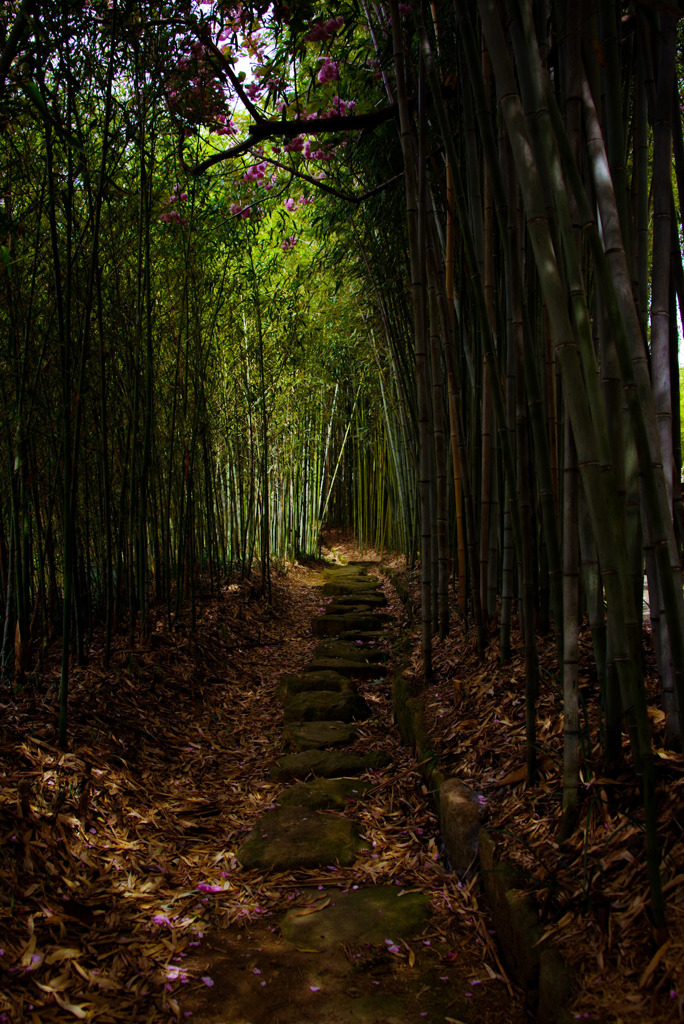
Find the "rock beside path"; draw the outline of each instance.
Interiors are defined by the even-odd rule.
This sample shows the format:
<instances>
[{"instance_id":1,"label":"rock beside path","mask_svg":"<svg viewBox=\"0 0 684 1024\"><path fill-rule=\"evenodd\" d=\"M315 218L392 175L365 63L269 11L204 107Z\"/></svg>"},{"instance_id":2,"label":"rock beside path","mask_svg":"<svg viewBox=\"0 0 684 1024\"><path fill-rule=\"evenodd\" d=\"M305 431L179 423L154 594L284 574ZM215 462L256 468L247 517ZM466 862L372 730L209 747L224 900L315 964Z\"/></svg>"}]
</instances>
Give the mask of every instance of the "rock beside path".
<instances>
[{"instance_id":1,"label":"rock beside path","mask_svg":"<svg viewBox=\"0 0 684 1024\"><path fill-rule=\"evenodd\" d=\"M282 756L270 771L273 779L285 781L289 779L305 779L310 776L317 776L322 778L349 777L358 776L369 770L377 771L390 763L389 755L378 751L362 755L338 751L305 751L303 752Z\"/></svg>"},{"instance_id":2,"label":"rock beside path","mask_svg":"<svg viewBox=\"0 0 684 1024\"><path fill-rule=\"evenodd\" d=\"M430 916L429 899L425 894L413 892L401 895L401 888L379 886L355 890L343 893L338 889L325 890L307 906L291 908L281 920L280 927L284 938L301 949L320 950L347 943L358 945L366 943L377 944L413 937L422 931Z\"/></svg>"},{"instance_id":3,"label":"rock beside path","mask_svg":"<svg viewBox=\"0 0 684 1024\"><path fill-rule=\"evenodd\" d=\"M358 855L368 845L351 821L336 814L321 813L301 806L288 806L274 809L265 813L237 852L237 858L243 867L282 870L317 867L338 863L342 866L351 866Z\"/></svg>"}]
</instances>

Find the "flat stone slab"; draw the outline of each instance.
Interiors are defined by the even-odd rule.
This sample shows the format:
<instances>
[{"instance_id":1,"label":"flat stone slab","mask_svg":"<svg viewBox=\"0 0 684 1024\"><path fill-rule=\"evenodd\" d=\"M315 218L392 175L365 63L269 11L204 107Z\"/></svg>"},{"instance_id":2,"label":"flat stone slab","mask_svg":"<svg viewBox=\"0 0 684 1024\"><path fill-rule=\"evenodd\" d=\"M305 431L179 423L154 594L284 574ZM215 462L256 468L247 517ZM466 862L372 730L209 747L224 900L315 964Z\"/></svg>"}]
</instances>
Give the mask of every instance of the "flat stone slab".
<instances>
[{"instance_id":1,"label":"flat stone slab","mask_svg":"<svg viewBox=\"0 0 684 1024\"><path fill-rule=\"evenodd\" d=\"M369 589L368 594L363 590L355 589L350 593L335 595L329 607L338 606L353 606L358 603L378 608L387 606L387 599L382 591Z\"/></svg>"},{"instance_id":2,"label":"flat stone slab","mask_svg":"<svg viewBox=\"0 0 684 1024\"><path fill-rule=\"evenodd\" d=\"M237 859L245 868L263 868L277 870L318 867L338 862L342 866L351 866L362 849L367 849L368 845L350 820L337 814L326 814L300 806L287 806L268 811L259 819L255 828L237 851Z\"/></svg>"},{"instance_id":3,"label":"flat stone slab","mask_svg":"<svg viewBox=\"0 0 684 1024\"><path fill-rule=\"evenodd\" d=\"M337 580L333 579L329 579L324 582L321 589L323 594L330 596L349 596L374 595L380 592L378 589L378 581L369 577L357 577Z\"/></svg>"},{"instance_id":4,"label":"flat stone slab","mask_svg":"<svg viewBox=\"0 0 684 1024\"><path fill-rule=\"evenodd\" d=\"M313 690L315 691L301 692L290 697L285 704L284 715L286 722L314 722L331 721L348 723L355 720L362 720L371 717L371 709L362 697L349 690L338 692Z\"/></svg>"},{"instance_id":5,"label":"flat stone slab","mask_svg":"<svg viewBox=\"0 0 684 1024\"><path fill-rule=\"evenodd\" d=\"M334 809L343 810L360 800L372 786L370 782L354 778L316 778L308 782L298 783L289 787L278 797L276 802L284 806L297 805L308 807L312 809Z\"/></svg>"},{"instance_id":6,"label":"flat stone slab","mask_svg":"<svg viewBox=\"0 0 684 1024\"><path fill-rule=\"evenodd\" d=\"M357 661L373 663L384 662L388 660L389 656L388 652L379 648L374 648L362 643L356 643L352 641L330 640L318 644L313 653L313 661L341 658L350 661Z\"/></svg>"},{"instance_id":7,"label":"flat stone slab","mask_svg":"<svg viewBox=\"0 0 684 1024\"><path fill-rule=\"evenodd\" d=\"M344 641L368 643L374 643L380 640L386 639L385 633L380 630L350 630L340 633L338 639Z\"/></svg>"},{"instance_id":8,"label":"flat stone slab","mask_svg":"<svg viewBox=\"0 0 684 1024\"><path fill-rule=\"evenodd\" d=\"M282 676L278 687L278 695L281 701L285 702L289 697L295 694L315 690L326 690L339 693L345 691L355 692L355 687L347 678L334 671L307 672L304 676L288 675Z\"/></svg>"},{"instance_id":9,"label":"flat stone slab","mask_svg":"<svg viewBox=\"0 0 684 1024\"><path fill-rule=\"evenodd\" d=\"M310 776L317 776L321 778L352 777L358 776L369 770L378 770L388 765L391 759L384 752L376 751L365 754L357 754L341 751L323 751L311 750L282 756L270 771L272 778L282 781L298 779L306 779Z\"/></svg>"},{"instance_id":10,"label":"flat stone slab","mask_svg":"<svg viewBox=\"0 0 684 1024\"><path fill-rule=\"evenodd\" d=\"M353 726L341 721L328 721L298 722L292 721L285 724L283 731L283 737L290 746L299 751L317 749L322 749L346 746L354 742L358 736L358 732Z\"/></svg>"},{"instance_id":11,"label":"flat stone slab","mask_svg":"<svg viewBox=\"0 0 684 1024\"><path fill-rule=\"evenodd\" d=\"M307 906L294 907L281 918L280 926L283 937L300 949L320 950L351 942L357 945L365 943L378 944L413 937L421 933L430 916L428 895L412 892L401 895L400 887L385 887L377 886L342 893L339 889L325 890Z\"/></svg>"},{"instance_id":12,"label":"flat stone slab","mask_svg":"<svg viewBox=\"0 0 684 1024\"><path fill-rule=\"evenodd\" d=\"M355 577L362 576L367 576L367 570L365 566L353 565L335 565L327 567L323 570L323 574L324 578L339 578L347 576L351 576Z\"/></svg>"},{"instance_id":13,"label":"flat stone slab","mask_svg":"<svg viewBox=\"0 0 684 1024\"><path fill-rule=\"evenodd\" d=\"M372 679L387 676L387 667L383 664L375 664L353 660L339 659L317 659L304 668L304 673L331 670L342 676L360 679Z\"/></svg>"},{"instance_id":14,"label":"flat stone slab","mask_svg":"<svg viewBox=\"0 0 684 1024\"><path fill-rule=\"evenodd\" d=\"M390 616L384 613L359 614L350 613L338 615L320 615L312 618L312 631L315 636L335 636L347 631L357 631L376 630L378 626L389 620Z\"/></svg>"},{"instance_id":15,"label":"flat stone slab","mask_svg":"<svg viewBox=\"0 0 684 1024\"><path fill-rule=\"evenodd\" d=\"M337 600L325 606L323 614L328 615L343 615L347 614L364 615L371 614L374 610L371 605L361 601L361 600L346 604L338 603Z\"/></svg>"}]
</instances>

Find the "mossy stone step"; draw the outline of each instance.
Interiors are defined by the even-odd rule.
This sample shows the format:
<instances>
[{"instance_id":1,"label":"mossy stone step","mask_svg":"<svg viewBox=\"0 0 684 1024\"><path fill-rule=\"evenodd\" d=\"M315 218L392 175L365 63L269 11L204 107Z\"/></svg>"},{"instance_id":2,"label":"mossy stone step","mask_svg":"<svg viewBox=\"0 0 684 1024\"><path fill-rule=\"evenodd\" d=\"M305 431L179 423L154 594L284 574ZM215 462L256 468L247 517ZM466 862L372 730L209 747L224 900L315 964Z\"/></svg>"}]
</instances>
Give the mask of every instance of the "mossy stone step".
<instances>
[{"instance_id":1,"label":"mossy stone step","mask_svg":"<svg viewBox=\"0 0 684 1024\"><path fill-rule=\"evenodd\" d=\"M340 633L337 639L344 641L357 642L373 644L378 641L386 639L386 635L383 630L350 630Z\"/></svg>"},{"instance_id":2,"label":"mossy stone step","mask_svg":"<svg viewBox=\"0 0 684 1024\"><path fill-rule=\"evenodd\" d=\"M351 725L341 721L292 721L285 724L283 731L283 736L288 745L298 751L332 748L350 745L358 738L358 731Z\"/></svg>"},{"instance_id":3,"label":"mossy stone step","mask_svg":"<svg viewBox=\"0 0 684 1024\"><path fill-rule=\"evenodd\" d=\"M344 615L348 614L365 615L372 613L375 610L371 606L360 601L358 603L346 604L340 604L335 600L324 608L323 614L328 615Z\"/></svg>"},{"instance_id":4,"label":"mossy stone step","mask_svg":"<svg viewBox=\"0 0 684 1024\"><path fill-rule=\"evenodd\" d=\"M379 608L387 605L387 597L380 591L359 592L355 591L345 594L334 595L334 599L328 607L343 606L353 606L358 603Z\"/></svg>"},{"instance_id":5,"label":"mossy stone step","mask_svg":"<svg viewBox=\"0 0 684 1024\"><path fill-rule=\"evenodd\" d=\"M358 580L326 580L323 584L321 589L323 594L329 596L352 596L375 595L379 593L378 586L378 581L368 577L359 577Z\"/></svg>"},{"instance_id":6,"label":"mossy stone step","mask_svg":"<svg viewBox=\"0 0 684 1024\"><path fill-rule=\"evenodd\" d=\"M306 674L309 670L313 673L326 670L331 670L342 676L360 679L373 679L387 676L387 667L383 664L366 663L353 660L337 658L335 659L322 659L313 661L302 671Z\"/></svg>"},{"instance_id":7,"label":"mossy stone step","mask_svg":"<svg viewBox=\"0 0 684 1024\"><path fill-rule=\"evenodd\" d=\"M268 811L259 820L254 829L237 851L237 859L244 868L262 868L274 870L290 870L300 868L312 868L338 862L342 866L349 866L353 864L358 854L369 846L353 823L343 816L318 812L301 806L287 806Z\"/></svg>"},{"instance_id":8,"label":"mossy stone step","mask_svg":"<svg viewBox=\"0 0 684 1024\"><path fill-rule=\"evenodd\" d=\"M379 648L374 648L363 644L349 641L333 640L319 643L313 653L313 661L341 658L350 661L357 661L375 663L388 661L389 656L388 652Z\"/></svg>"},{"instance_id":9,"label":"mossy stone step","mask_svg":"<svg viewBox=\"0 0 684 1024\"><path fill-rule=\"evenodd\" d=\"M336 692L315 690L300 693L289 697L285 704L284 715L286 722L311 722L332 721L348 723L352 721L366 719L371 716L371 710L363 698L351 691Z\"/></svg>"},{"instance_id":10,"label":"mossy stone step","mask_svg":"<svg viewBox=\"0 0 684 1024\"><path fill-rule=\"evenodd\" d=\"M321 778L352 777L358 776L369 770L376 771L390 764L390 757L382 751L376 751L361 755L342 751L317 751L313 750L282 756L270 771L274 779L282 781L301 779L306 779L310 776L317 776Z\"/></svg>"},{"instance_id":11,"label":"mossy stone step","mask_svg":"<svg viewBox=\"0 0 684 1024\"><path fill-rule=\"evenodd\" d=\"M344 632L355 631L374 631L380 625L389 620L390 616L385 613L376 613L362 614L346 613L333 615L320 615L312 618L312 631L315 636L336 636Z\"/></svg>"},{"instance_id":12,"label":"mossy stone step","mask_svg":"<svg viewBox=\"0 0 684 1024\"><path fill-rule=\"evenodd\" d=\"M308 782L297 783L289 787L277 798L276 802L282 806L297 805L304 806L313 809L331 809L344 810L363 798L367 790L372 787L372 783L356 778L342 778L315 778Z\"/></svg>"},{"instance_id":13,"label":"mossy stone step","mask_svg":"<svg viewBox=\"0 0 684 1024\"><path fill-rule=\"evenodd\" d=\"M291 696L298 693L316 690L327 690L331 692L357 692L354 684L347 678L336 672L328 670L324 671L308 672L305 676L285 675L281 678L278 688L278 695L281 701L285 702Z\"/></svg>"},{"instance_id":14,"label":"mossy stone step","mask_svg":"<svg viewBox=\"0 0 684 1024\"><path fill-rule=\"evenodd\" d=\"M334 579L367 577L367 572L365 568L357 566L343 565L345 566L338 565L336 566L330 566L325 568L322 573L324 579Z\"/></svg>"},{"instance_id":15,"label":"mossy stone step","mask_svg":"<svg viewBox=\"0 0 684 1024\"><path fill-rule=\"evenodd\" d=\"M430 917L429 896L419 892L402 893L398 887L378 886L342 892L338 889L329 889L315 895L308 906L293 907L281 918L280 926L283 937L300 949L320 950L348 943L361 944L379 944L413 937L421 933Z\"/></svg>"}]
</instances>

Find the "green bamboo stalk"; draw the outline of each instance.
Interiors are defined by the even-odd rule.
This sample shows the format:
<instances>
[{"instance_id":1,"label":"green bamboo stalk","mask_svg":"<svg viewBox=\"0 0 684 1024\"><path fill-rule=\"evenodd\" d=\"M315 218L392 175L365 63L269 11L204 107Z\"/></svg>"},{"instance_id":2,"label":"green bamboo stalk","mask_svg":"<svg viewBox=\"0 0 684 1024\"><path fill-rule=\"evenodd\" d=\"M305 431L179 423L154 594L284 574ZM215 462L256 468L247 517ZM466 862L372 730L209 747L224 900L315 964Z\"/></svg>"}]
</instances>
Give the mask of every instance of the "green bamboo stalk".
<instances>
[{"instance_id":1,"label":"green bamboo stalk","mask_svg":"<svg viewBox=\"0 0 684 1024\"><path fill-rule=\"evenodd\" d=\"M601 406L595 408L590 404L575 338L568 314L566 298L559 273L546 212L539 200L543 193L497 9L491 0L477 0L495 72L499 106L507 124L527 217L528 231L547 308L556 356L565 384L565 394L593 528L601 554L608 600L608 627L611 634L635 756L641 772L646 816L647 856L654 917L660 925L664 922L664 908L660 875L653 766L650 734L643 682L634 654L633 638L637 620L633 599L624 539L619 533L620 514L615 501L616 490L612 468L603 455L607 452L606 429Z\"/></svg>"}]
</instances>

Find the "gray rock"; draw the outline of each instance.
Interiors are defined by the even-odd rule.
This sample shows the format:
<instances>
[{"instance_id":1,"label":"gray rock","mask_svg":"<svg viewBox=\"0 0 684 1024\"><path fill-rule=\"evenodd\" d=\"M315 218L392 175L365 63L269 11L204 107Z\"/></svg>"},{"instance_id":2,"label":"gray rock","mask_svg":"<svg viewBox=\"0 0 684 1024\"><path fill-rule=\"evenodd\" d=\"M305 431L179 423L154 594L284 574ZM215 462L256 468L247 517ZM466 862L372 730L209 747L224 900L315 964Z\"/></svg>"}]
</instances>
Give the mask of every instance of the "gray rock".
<instances>
[{"instance_id":1,"label":"gray rock","mask_svg":"<svg viewBox=\"0 0 684 1024\"><path fill-rule=\"evenodd\" d=\"M480 824L480 806L470 789L456 778L449 778L439 787L439 813L442 836L453 868L459 874L463 874L472 863L478 851L478 839Z\"/></svg>"}]
</instances>

